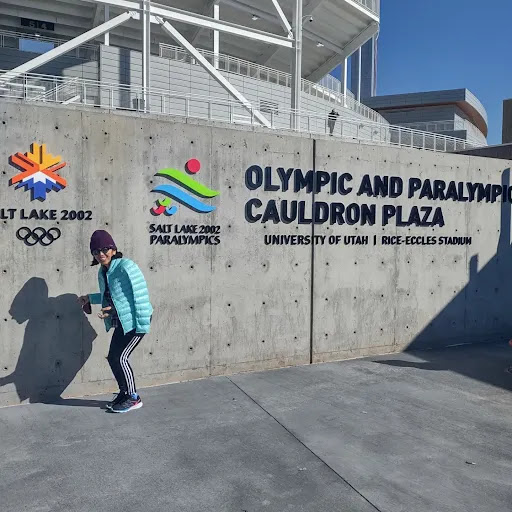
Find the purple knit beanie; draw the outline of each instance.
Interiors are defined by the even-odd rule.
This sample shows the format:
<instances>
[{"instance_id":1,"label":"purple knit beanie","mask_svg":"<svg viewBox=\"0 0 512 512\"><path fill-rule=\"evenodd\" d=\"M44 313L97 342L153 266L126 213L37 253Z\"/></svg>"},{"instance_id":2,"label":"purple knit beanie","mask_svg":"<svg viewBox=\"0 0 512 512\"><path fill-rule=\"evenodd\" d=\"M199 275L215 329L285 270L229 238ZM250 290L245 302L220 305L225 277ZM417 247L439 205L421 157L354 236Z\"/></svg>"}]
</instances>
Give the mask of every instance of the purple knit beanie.
<instances>
[{"instance_id":1,"label":"purple knit beanie","mask_svg":"<svg viewBox=\"0 0 512 512\"><path fill-rule=\"evenodd\" d=\"M97 250L105 248L109 248L117 250L116 245L111 235L107 231L101 230L97 230L92 234L90 242L90 246L91 254L95 250Z\"/></svg>"}]
</instances>

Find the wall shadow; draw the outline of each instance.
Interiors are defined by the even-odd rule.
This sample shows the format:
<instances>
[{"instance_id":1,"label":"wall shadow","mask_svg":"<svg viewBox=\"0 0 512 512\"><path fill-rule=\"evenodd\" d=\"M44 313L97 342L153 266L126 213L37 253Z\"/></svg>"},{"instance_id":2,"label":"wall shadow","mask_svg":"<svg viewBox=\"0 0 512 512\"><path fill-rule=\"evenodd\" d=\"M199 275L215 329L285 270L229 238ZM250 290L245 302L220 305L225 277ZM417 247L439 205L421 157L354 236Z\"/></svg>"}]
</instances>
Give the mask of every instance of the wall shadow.
<instances>
[{"instance_id":1,"label":"wall shadow","mask_svg":"<svg viewBox=\"0 0 512 512\"><path fill-rule=\"evenodd\" d=\"M91 353L93 341L98 336L77 301L77 296L73 294L66 294L55 297L48 297L48 285L43 278L34 277L28 280L13 300L9 313L18 324L26 324L23 342L16 366L10 375L0 378L0 386L14 383L20 401L51 403L58 403L63 405L100 406L98 401L65 400L61 398L62 394L85 364Z\"/></svg>"},{"instance_id":2,"label":"wall shadow","mask_svg":"<svg viewBox=\"0 0 512 512\"><path fill-rule=\"evenodd\" d=\"M119 66L118 70L119 76L119 84L125 86L120 90L119 97L120 106L124 109L135 110L139 108L136 98L132 98L131 91L131 63L130 59L131 51L125 48L119 48Z\"/></svg>"},{"instance_id":3,"label":"wall shadow","mask_svg":"<svg viewBox=\"0 0 512 512\"><path fill-rule=\"evenodd\" d=\"M414 356L423 360L421 361L412 361L401 355L402 359L387 359L380 358L373 362L400 368L410 368L423 371L450 371L493 386L507 390L512 391L512 375L509 368L512 356L512 350L506 344L490 343L481 343L472 345L455 347L432 351L420 351L414 352Z\"/></svg>"},{"instance_id":4,"label":"wall shadow","mask_svg":"<svg viewBox=\"0 0 512 512\"><path fill-rule=\"evenodd\" d=\"M468 266L469 282L414 339L407 348L407 352L422 351L418 356L426 362L421 363L406 361L399 359L374 361L381 364L438 371L443 370L450 370L499 387L512 390L512 375L505 370L512 364L512 350L506 343L512 336L512 288L510 284L512 276L511 215L511 203L501 203L500 234L496 254L478 271L479 262L477 254L471 256ZM480 347L438 351L434 352L430 349L439 349L458 344L484 344ZM502 174L502 185L510 185L510 169L506 169Z\"/></svg>"},{"instance_id":5,"label":"wall shadow","mask_svg":"<svg viewBox=\"0 0 512 512\"><path fill-rule=\"evenodd\" d=\"M90 63L97 63L98 57L90 50L80 47L80 57L71 54L63 55L43 65L38 67L31 72L44 75L50 75L65 76L72 79L71 73L64 73L72 67L75 73L80 69L79 78L94 78L85 72L83 67ZM41 53L26 51L22 51L17 48L8 48L2 47L0 50L0 59L9 64L7 69L12 69L29 61L40 56Z\"/></svg>"}]
</instances>

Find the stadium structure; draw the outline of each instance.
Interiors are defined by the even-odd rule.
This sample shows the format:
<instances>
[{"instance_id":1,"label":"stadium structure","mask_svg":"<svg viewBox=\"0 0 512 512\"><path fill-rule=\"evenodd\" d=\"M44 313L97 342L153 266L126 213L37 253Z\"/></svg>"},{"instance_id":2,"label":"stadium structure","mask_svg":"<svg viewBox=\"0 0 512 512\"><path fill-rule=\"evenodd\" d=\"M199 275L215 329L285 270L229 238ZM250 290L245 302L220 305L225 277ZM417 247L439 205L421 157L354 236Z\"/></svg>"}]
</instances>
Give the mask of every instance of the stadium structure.
<instances>
[{"instance_id":1,"label":"stadium structure","mask_svg":"<svg viewBox=\"0 0 512 512\"><path fill-rule=\"evenodd\" d=\"M369 97L362 100L369 107L376 110L392 124L448 135L464 139L476 146L487 146L488 123L486 110L476 96L470 91L466 89L449 90L421 92Z\"/></svg>"},{"instance_id":2,"label":"stadium structure","mask_svg":"<svg viewBox=\"0 0 512 512\"><path fill-rule=\"evenodd\" d=\"M206 119L220 122L260 125L270 129L300 131L377 144L390 144L440 151L462 150L474 144L462 138L391 124L378 112L360 102L362 65L352 66L352 84L355 70L359 90L355 97L348 87L348 58L357 52L360 60L364 45L373 47L379 30L381 0L187 0L138 1L132 0L2 0L0 6L0 97L13 97L29 102L54 102ZM339 114L333 127L328 118L333 108ZM329 73L340 65L342 70L340 81Z\"/></svg>"}]
</instances>

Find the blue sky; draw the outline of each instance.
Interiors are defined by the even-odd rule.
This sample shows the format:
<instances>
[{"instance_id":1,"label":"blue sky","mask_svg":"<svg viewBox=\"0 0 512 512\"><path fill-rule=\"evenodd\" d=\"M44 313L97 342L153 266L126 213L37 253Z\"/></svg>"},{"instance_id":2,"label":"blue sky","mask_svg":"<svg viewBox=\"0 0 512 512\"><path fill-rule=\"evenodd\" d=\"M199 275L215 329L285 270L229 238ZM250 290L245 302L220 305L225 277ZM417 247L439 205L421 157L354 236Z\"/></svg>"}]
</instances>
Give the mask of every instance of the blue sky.
<instances>
[{"instance_id":1,"label":"blue sky","mask_svg":"<svg viewBox=\"0 0 512 512\"><path fill-rule=\"evenodd\" d=\"M487 110L489 126L488 144L501 144L502 110L503 99L512 97L512 0L381 0L381 22L378 51L377 95L459 88L467 88L477 96Z\"/></svg>"}]
</instances>

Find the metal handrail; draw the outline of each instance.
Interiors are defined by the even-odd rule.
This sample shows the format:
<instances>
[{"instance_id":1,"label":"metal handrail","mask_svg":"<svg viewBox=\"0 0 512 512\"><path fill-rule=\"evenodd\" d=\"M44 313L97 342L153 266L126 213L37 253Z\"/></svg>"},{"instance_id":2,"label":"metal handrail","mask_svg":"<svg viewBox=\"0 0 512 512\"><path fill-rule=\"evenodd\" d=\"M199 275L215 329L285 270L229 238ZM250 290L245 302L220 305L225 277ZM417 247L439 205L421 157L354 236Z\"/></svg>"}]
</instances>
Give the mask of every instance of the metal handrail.
<instances>
[{"instance_id":1,"label":"metal handrail","mask_svg":"<svg viewBox=\"0 0 512 512\"><path fill-rule=\"evenodd\" d=\"M322 97L342 108L348 108L373 121L388 124L386 120L377 112L356 100L352 95L348 94L346 98L342 92L341 82L328 74L319 84L303 79L302 84L302 91L306 94L316 97ZM291 74L224 54L219 54L219 66L225 65L223 71L282 85L291 88ZM37 41L52 42L56 47L68 41L48 36L39 36L12 31L0 30L0 47L11 47L5 43L7 38L22 39L29 39ZM160 43L159 48L160 57L178 61L188 61L194 64L194 60L190 58L183 48L171 45ZM83 50L90 52L89 59L97 59L99 48L96 44L85 43L74 50L76 57L83 57ZM214 59L214 53L208 50L200 50L201 53L213 63Z\"/></svg>"},{"instance_id":2,"label":"metal handrail","mask_svg":"<svg viewBox=\"0 0 512 512\"><path fill-rule=\"evenodd\" d=\"M284 86L291 87L291 74L238 58L223 54L215 55L213 51L200 49L199 52L213 64L218 62L219 70ZM348 95L346 97L339 90L331 89L321 84L302 79L302 91L315 97L322 96L328 98L339 107L348 108L373 121L388 124L384 117L377 112ZM180 62L188 62L193 64L197 62L181 47L159 43L159 53L160 57Z\"/></svg>"},{"instance_id":3,"label":"metal handrail","mask_svg":"<svg viewBox=\"0 0 512 512\"><path fill-rule=\"evenodd\" d=\"M68 40L45 36L19 32L4 30L0 30L0 48L13 48L5 43L7 38L19 39L28 39L37 41L53 43L55 46L59 46L69 41ZM76 57L80 58L80 54L81 50L86 50L90 55L89 59L97 60L99 51L99 45L88 43L84 43L71 51L75 52Z\"/></svg>"},{"instance_id":4,"label":"metal handrail","mask_svg":"<svg viewBox=\"0 0 512 512\"><path fill-rule=\"evenodd\" d=\"M78 82L78 77L71 77L61 83L57 85L52 89L48 89L43 93L37 96L31 98L27 98L28 101L45 101L49 100L53 96L55 96L57 102L58 100L59 92L65 90L65 88L71 86L71 87L75 86Z\"/></svg>"},{"instance_id":5,"label":"metal handrail","mask_svg":"<svg viewBox=\"0 0 512 512\"><path fill-rule=\"evenodd\" d=\"M452 120L438 120L436 121L426 121L416 122L400 123L400 125L406 127L423 131L431 131L435 132L442 131L453 131L459 129L464 129L463 123Z\"/></svg>"},{"instance_id":6,"label":"metal handrail","mask_svg":"<svg viewBox=\"0 0 512 512\"><path fill-rule=\"evenodd\" d=\"M450 120L426 121L418 122L400 123L400 125L408 128L423 131L439 133L445 131L455 131L462 130L467 131L472 129L479 130L468 121L461 119L456 120L452 119ZM486 143L483 134L481 139L474 137L468 132L465 140L476 145L481 145Z\"/></svg>"},{"instance_id":7,"label":"metal handrail","mask_svg":"<svg viewBox=\"0 0 512 512\"><path fill-rule=\"evenodd\" d=\"M353 0L357 3L361 5L370 11L378 16L379 16L380 12L380 1L378 0Z\"/></svg>"},{"instance_id":8,"label":"metal handrail","mask_svg":"<svg viewBox=\"0 0 512 512\"><path fill-rule=\"evenodd\" d=\"M0 92L0 97L4 97L43 102L103 107L111 109L128 110L152 114L181 116L229 123L254 125L259 124L255 116L256 109L223 99L195 95L174 93L168 90L150 89L144 94L143 88L139 86L122 85L85 79L26 73L4 83ZM263 112L269 120L272 128L277 130L298 131L313 134L329 135L346 140L381 145L415 148L443 152L460 150L474 146L465 140L434 133L430 133L399 126L386 125L351 116L341 115L332 126L326 113L287 110ZM43 95L34 93L35 88L40 90L42 86L48 91ZM144 104L144 97L149 97L149 104ZM57 95L58 91L65 91L66 95ZM6 71L0 70L0 77Z\"/></svg>"},{"instance_id":9,"label":"metal handrail","mask_svg":"<svg viewBox=\"0 0 512 512\"><path fill-rule=\"evenodd\" d=\"M13 31L4 30L0 30L0 47L4 47L3 37L11 37L19 39L29 39L34 40L54 43L57 47L69 41L67 40L58 38L19 32ZM95 44L87 43L83 43L80 47L98 50L100 45Z\"/></svg>"},{"instance_id":10,"label":"metal handrail","mask_svg":"<svg viewBox=\"0 0 512 512\"><path fill-rule=\"evenodd\" d=\"M332 75L328 74L323 77L318 83L323 86L331 90L342 94L343 88L343 82L338 79ZM351 93L348 89L346 93Z\"/></svg>"}]
</instances>

